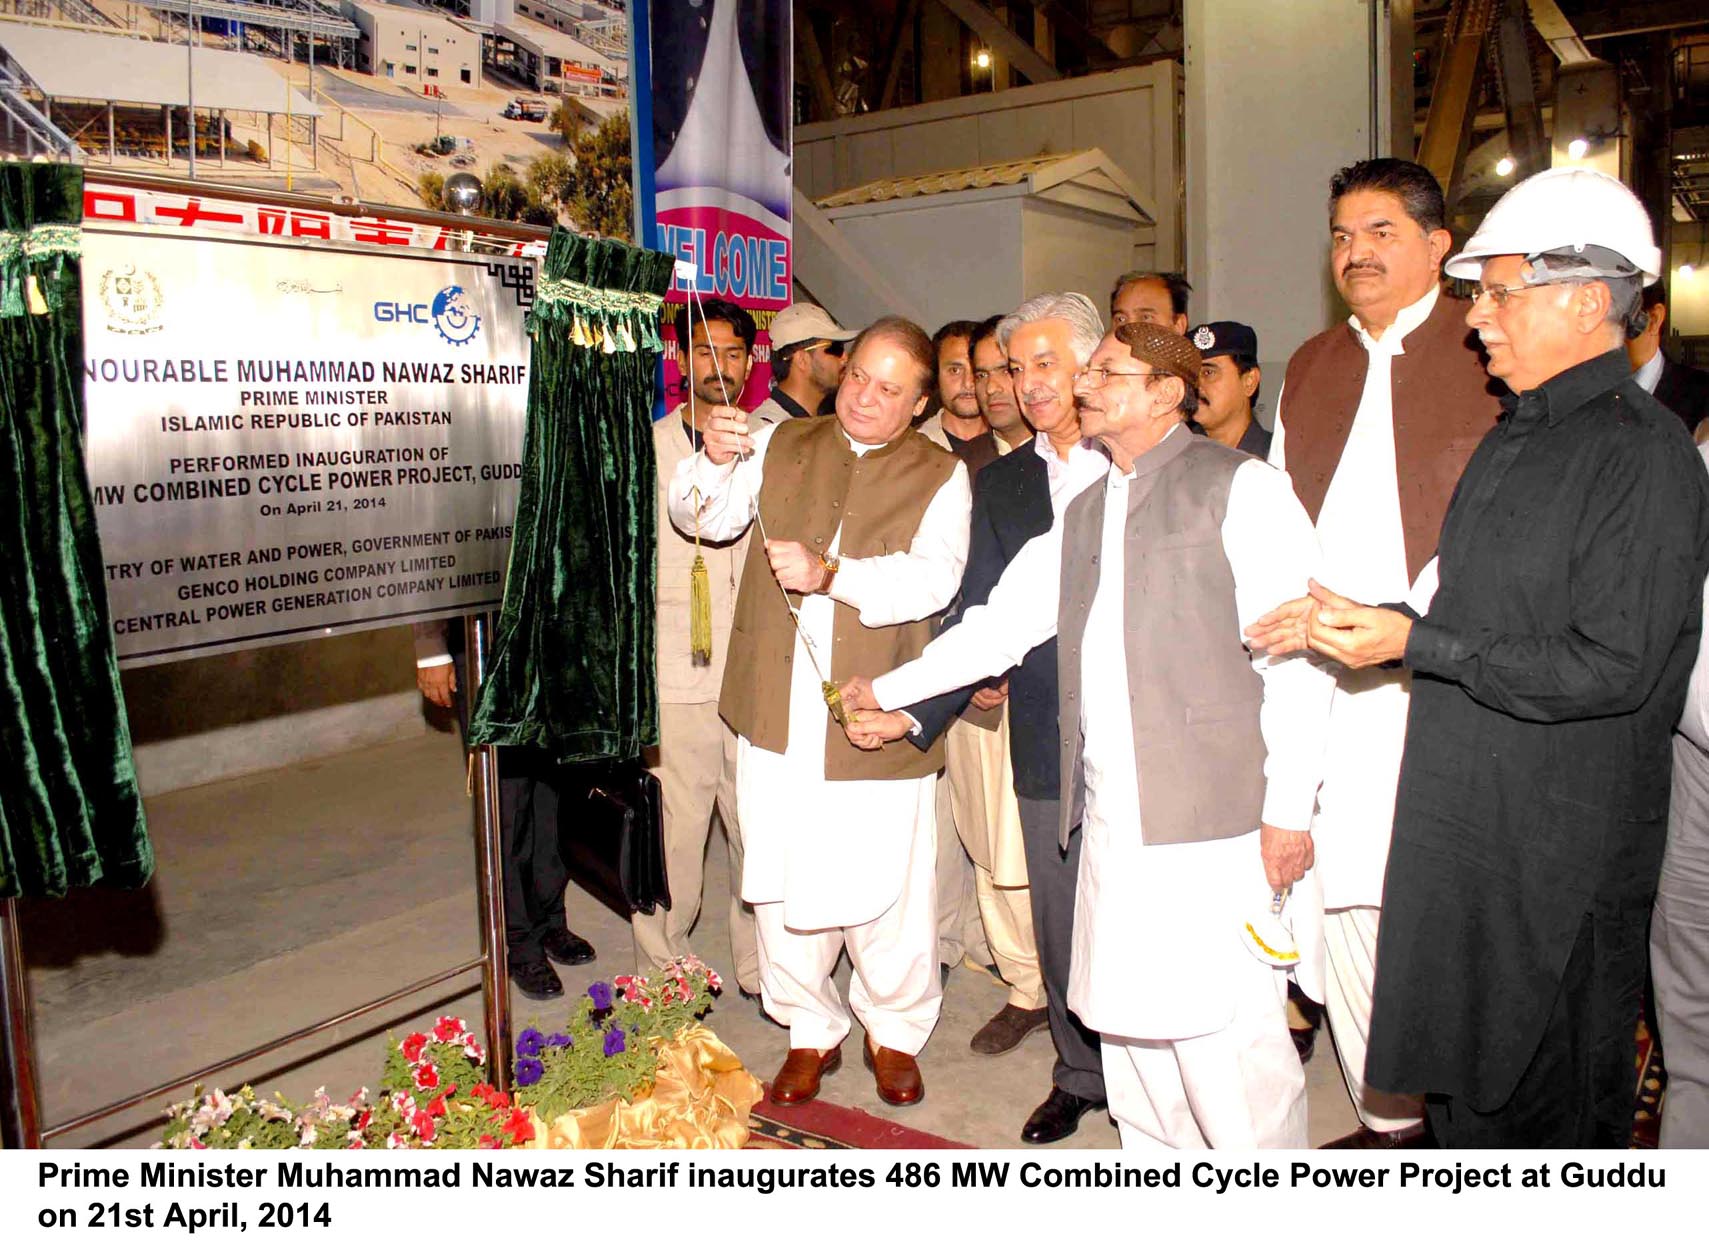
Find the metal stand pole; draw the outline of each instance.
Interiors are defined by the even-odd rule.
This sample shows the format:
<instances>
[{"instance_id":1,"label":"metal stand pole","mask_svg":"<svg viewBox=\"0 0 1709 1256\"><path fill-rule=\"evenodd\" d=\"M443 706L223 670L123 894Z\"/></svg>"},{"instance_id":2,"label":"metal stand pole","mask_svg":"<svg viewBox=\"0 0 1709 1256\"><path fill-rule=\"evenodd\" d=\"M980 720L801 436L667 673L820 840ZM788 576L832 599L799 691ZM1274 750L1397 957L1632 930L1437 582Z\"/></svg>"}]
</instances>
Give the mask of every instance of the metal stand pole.
<instances>
[{"instance_id":1,"label":"metal stand pole","mask_svg":"<svg viewBox=\"0 0 1709 1256\"><path fill-rule=\"evenodd\" d=\"M0 1053L3 1057L4 1075L0 1093L0 1140L7 1149L36 1149L42 1147L42 1140L27 979L21 951L15 899L0 899L0 1036Z\"/></svg>"},{"instance_id":2,"label":"metal stand pole","mask_svg":"<svg viewBox=\"0 0 1709 1256\"><path fill-rule=\"evenodd\" d=\"M511 1088L510 996L503 891L502 829L499 811L499 780L496 746L471 747L474 760L472 777L477 843L477 873L483 953L483 1008L492 1084L503 1091ZM469 691L465 698L471 708L485 673L490 646L488 616L477 614L464 617Z\"/></svg>"}]
</instances>

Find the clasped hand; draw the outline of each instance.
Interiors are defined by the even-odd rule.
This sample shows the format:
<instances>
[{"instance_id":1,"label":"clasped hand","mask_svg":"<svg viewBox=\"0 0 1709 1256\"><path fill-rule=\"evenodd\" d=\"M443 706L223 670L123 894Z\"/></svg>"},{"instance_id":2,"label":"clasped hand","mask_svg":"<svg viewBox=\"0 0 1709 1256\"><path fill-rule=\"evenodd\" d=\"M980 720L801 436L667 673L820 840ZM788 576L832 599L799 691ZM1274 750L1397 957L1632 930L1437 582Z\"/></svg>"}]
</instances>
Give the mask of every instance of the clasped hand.
<instances>
[{"instance_id":1,"label":"clasped hand","mask_svg":"<svg viewBox=\"0 0 1709 1256\"><path fill-rule=\"evenodd\" d=\"M846 717L844 731L850 743L863 750L877 750L886 743L906 736L912 729L913 721L905 712L885 712L879 709L869 678L855 677L839 686Z\"/></svg>"},{"instance_id":2,"label":"clasped hand","mask_svg":"<svg viewBox=\"0 0 1709 1256\"><path fill-rule=\"evenodd\" d=\"M1413 621L1399 612L1355 602L1311 580L1308 595L1285 602L1244 629L1248 645L1271 655L1283 655L1309 649L1353 669L1363 669L1403 658Z\"/></svg>"}]
</instances>

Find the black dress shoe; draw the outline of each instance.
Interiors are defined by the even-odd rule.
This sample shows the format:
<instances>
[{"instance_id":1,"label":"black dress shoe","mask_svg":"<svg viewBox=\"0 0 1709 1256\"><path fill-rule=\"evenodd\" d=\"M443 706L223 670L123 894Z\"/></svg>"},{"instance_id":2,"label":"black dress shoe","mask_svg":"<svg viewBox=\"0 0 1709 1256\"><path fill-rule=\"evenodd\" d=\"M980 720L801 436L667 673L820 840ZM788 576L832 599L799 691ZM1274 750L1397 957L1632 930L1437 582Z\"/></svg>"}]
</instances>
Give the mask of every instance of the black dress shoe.
<instances>
[{"instance_id":1,"label":"black dress shoe","mask_svg":"<svg viewBox=\"0 0 1709 1256\"><path fill-rule=\"evenodd\" d=\"M1104 1101L1086 1099L1053 1087L1047 1099L1036 1108L1022 1129L1021 1137L1024 1142L1036 1145L1053 1143L1069 1137L1076 1131L1083 1115L1088 1111L1105 1109L1108 1104Z\"/></svg>"},{"instance_id":2,"label":"black dress shoe","mask_svg":"<svg viewBox=\"0 0 1709 1256\"><path fill-rule=\"evenodd\" d=\"M564 986L553 968L543 959L528 959L509 963L509 974L511 981L524 996L532 1000L542 1001L555 999L564 995Z\"/></svg>"},{"instance_id":3,"label":"black dress shoe","mask_svg":"<svg viewBox=\"0 0 1709 1256\"><path fill-rule=\"evenodd\" d=\"M1322 1145L1321 1149L1390 1150L1411 1150L1434 1149L1436 1145L1423 1121L1414 1125L1390 1132L1378 1132L1362 1124L1351 1133Z\"/></svg>"},{"instance_id":4,"label":"black dress shoe","mask_svg":"<svg viewBox=\"0 0 1709 1256\"><path fill-rule=\"evenodd\" d=\"M584 939L565 928L553 928L547 932L542 941L543 949L551 959L568 966L576 966L591 962L597 957L594 948Z\"/></svg>"},{"instance_id":5,"label":"black dress shoe","mask_svg":"<svg viewBox=\"0 0 1709 1256\"><path fill-rule=\"evenodd\" d=\"M1304 995L1295 984L1290 983L1288 989L1288 1005L1287 1009L1290 1035L1302 1065L1310 1061L1314 1053L1316 1040L1324 1015L1324 1006Z\"/></svg>"}]
</instances>

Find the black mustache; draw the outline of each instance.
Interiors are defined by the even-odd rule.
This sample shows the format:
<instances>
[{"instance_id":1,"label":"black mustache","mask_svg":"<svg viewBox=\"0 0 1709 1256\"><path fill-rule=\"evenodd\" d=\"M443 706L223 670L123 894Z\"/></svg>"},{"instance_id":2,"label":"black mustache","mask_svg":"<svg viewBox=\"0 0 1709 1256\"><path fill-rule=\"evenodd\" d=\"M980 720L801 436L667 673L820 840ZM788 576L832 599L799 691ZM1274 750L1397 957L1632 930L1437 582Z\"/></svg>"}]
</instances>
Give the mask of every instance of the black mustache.
<instances>
[{"instance_id":1,"label":"black mustache","mask_svg":"<svg viewBox=\"0 0 1709 1256\"><path fill-rule=\"evenodd\" d=\"M1365 271L1375 274L1386 274L1386 268L1376 264L1366 263L1364 264L1350 264L1344 267L1342 274L1344 278L1356 272Z\"/></svg>"}]
</instances>

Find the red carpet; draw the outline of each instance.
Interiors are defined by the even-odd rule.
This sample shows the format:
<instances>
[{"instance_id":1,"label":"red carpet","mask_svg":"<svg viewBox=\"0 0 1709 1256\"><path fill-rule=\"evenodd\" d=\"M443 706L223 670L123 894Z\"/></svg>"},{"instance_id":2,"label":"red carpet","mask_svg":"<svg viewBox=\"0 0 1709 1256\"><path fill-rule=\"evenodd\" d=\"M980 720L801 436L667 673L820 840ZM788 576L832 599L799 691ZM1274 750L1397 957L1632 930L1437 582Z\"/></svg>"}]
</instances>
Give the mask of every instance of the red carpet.
<instances>
[{"instance_id":1,"label":"red carpet","mask_svg":"<svg viewBox=\"0 0 1709 1256\"><path fill-rule=\"evenodd\" d=\"M751 1133L748 1149L795 1149L950 1150L967 1149L967 1145L951 1141L857 1110L817 1100L799 1106L779 1107L764 1098L752 1110L749 1121Z\"/></svg>"}]
</instances>

